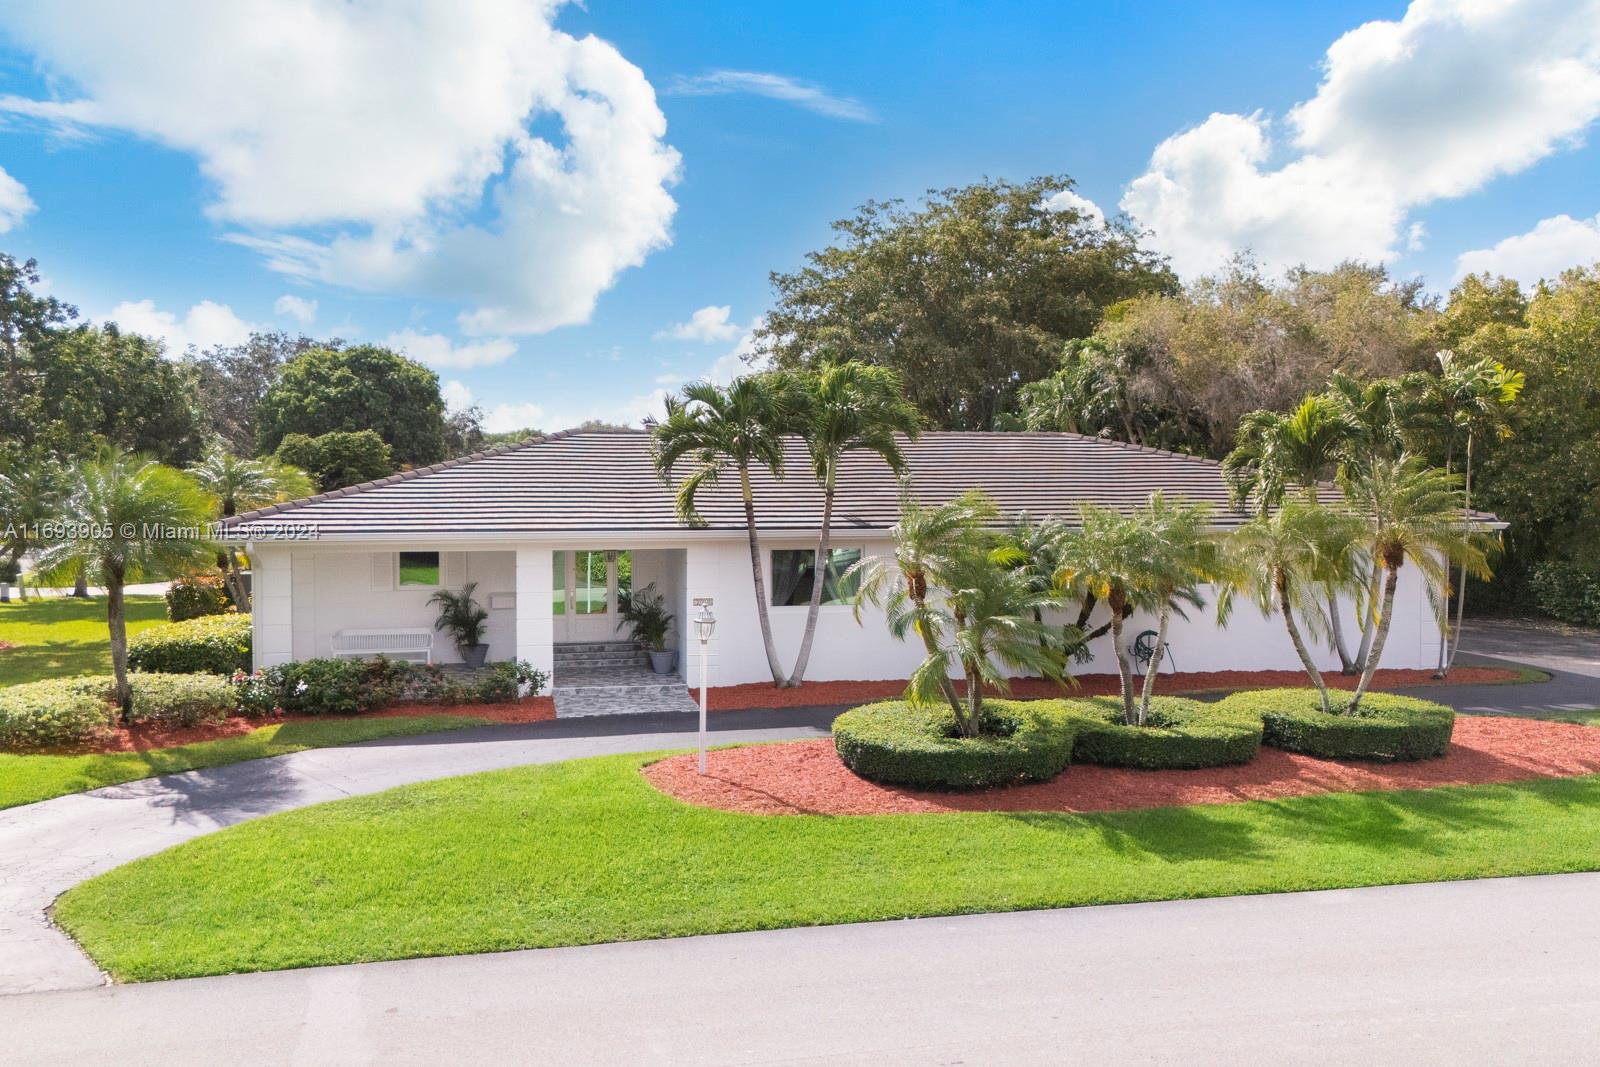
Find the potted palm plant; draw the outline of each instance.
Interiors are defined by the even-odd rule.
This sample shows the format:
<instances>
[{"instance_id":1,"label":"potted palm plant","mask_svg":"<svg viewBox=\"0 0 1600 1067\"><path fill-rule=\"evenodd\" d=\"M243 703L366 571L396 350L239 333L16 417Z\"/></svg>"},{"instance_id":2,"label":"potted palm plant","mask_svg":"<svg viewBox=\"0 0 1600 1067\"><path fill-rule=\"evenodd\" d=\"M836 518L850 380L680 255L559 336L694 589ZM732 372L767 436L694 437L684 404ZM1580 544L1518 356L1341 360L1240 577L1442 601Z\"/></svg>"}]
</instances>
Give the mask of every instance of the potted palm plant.
<instances>
[{"instance_id":1,"label":"potted palm plant","mask_svg":"<svg viewBox=\"0 0 1600 1067\"><path fill-rule=\"evenodd\" d=\"M429 604L438 606L439 614L434 627L436 631L447 631L452 638L465 665L478 668L484 664L489 646L482 641L489 614L473 597L477 583L469 582L457 593L443 588L430 597Z\"/></svg>"},{"instance_id":2,"label":"potted palm plant","mask_svg":"<svg viewBox=\"0 0 1600 1067\"><path fill-rule=\"evenodd\" d=\"M676 670L677 651L665 647L674 617L665 608L665 598L655 590L654 583L618 597L619 629L625 625L629 627L631 639L647 649L654 673L666 675Z\"/></svg>"}]
</instances>

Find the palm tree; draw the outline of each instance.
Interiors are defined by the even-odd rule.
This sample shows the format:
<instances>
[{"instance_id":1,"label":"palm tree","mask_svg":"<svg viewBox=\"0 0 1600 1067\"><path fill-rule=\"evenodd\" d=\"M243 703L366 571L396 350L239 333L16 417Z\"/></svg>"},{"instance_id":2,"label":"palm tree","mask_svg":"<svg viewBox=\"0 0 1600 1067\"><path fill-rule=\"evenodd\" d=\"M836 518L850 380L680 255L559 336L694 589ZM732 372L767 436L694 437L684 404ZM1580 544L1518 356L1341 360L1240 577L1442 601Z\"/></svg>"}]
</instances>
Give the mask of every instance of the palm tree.
<instances>
[{"instance_id":1,"label":"palm tree","mask_svg":"<svg viewBox=\"0 0 1600 1067\"><path fill-rule=\"evenodd\" d=\"M1344 485L1346 499L1367 524L1368 552L1384 569L1381 602L1370 607L1378 615L1373 646L1348 710L1353 715L1371 683L1388 636L1399 573L1408 559L1415 563L1427 584L1429 597L1444 624L1451 562L1482 579L1490 576L1479 533L1472 528L1465 509L1460 476L1424 465L1421 460L1403 453L1395 459L1376 462Z\"/></svg>"},{"instance_id":2,"label":"palm tree","mask_svg":"<svg viewBox=\"0 0 1600 1067\"><path fill-rule=\"evenodd\" d=\"M902 479L900 487L899 520L889 532L894 548L893 557L865 556L847 572L847 579L855 585L854 612L858 624L865 605L884 608L892 634L901 641L914 632L922 642L929 661L940 654L948 618L930 598L930 591L951 588L969 555L986 553L990 544L986 531L994 525L997 516L991 499L975 491L943 505L924 508L915 497L909 480ZM953 707L959 723L965 721L961 702L947 671L943 676L931 669L920 672L913 695L937 691Z\"/></svg>"},{"instance_id":3,"label":"palm tree","mask_svg":"<svg viewBox=\"0 0 1600 1067\"><path fill-rule=\"evenodd\" d=\"M215 445L198 464L188 468L188 473L213 500L213 518L226 519L257 508L314 494L316 485L305 471L271 457L252 459L238 457ZM247 610L248 596L235 552L225 550L218 554L218 565L234 603L242 610Z\"/></svg>"},{"instance_id":4,"label":"palm tree","mask_svg":"<svg viewBox=\"0 0 1600 1067\"><path fill-rule=\"evenodd\" d=\"M1236 448L1223 459L1223 472L1236 508L1252 501L1259 515L1281 505L1292 486L1298 487L1305 499L1314 504L1319 502L1319 484L1335 475L1360 438L1362 428L1331 395L1308 395L1293 412L1285 414L1264 410L1252 412L1241 421ZM1356 674L1360 664L1348 654L1339 607L1339 588L1331 585L1324 590L1331 643L1340 660L1343 673Z\"/></svg>"},{"instance_id":5,"label":"palm tree","mask_svg":"<svg viewBox=\"0 0 1600 1067\"><path fill-rule=\"evenodd\" d=\"M215 549L200 536L210 516L210 501L194 480L182 472L143 457L108 446L72 468L61 516L66 536L47 545L41 554L41 569L53 574L80 573L92 577L107 590L107 619L117 700L124 722L130 709L123 586L148 574L161 573L184 566Z\"/></svg>"},{"instance_id":6,"label":"palm tree","mask_svg":"<svg viewBox=\"0 0 1600 1067\"><path fill-rule=\"evenodd\" d=\"M687 458L694 468L678 487L676 501L678 513L687 523L702 523L696 504L697 493L707 486L716 486L731 466L738 476L744 512L759 622L768 663L775 687L787 687L788 678L779 661L772 634L751 479L752 468L761 464L779 478L783 476L784 454L783 428L789 421L784 393L762 375L737 378L726 389L706 381L686 385L682 395L667 397L665 418L653 430L652 446L655 465L663 480L670 479L677 464Z\"/></svg>"},{"instance_id":7,"label":"palm tree","mask_svg":"<svg viewBox=\"0 0 1600 1067\"><path fill-rule=\"evenodd\" d=\"M1363 384L1343 372L1335 372L1331 377L1327 394L1358 430L1352 446L1341 459L1339 475L1341 480L1355 476L1375 462L1394 459L1404 448L1398 409L1404 404L1400 379L1386 378ZM1368 606L1378 599L1383 567L1378 561L1369 559L1356 576L1356 604L1358 615L1363 621L1361 639L1354 658L1357 668L1364 668L1369 656L1375 632L1376 614Z\"/></svg>"},{"instance_id":8,"label":"palm tree","mask_svg":"<svg viewBox=\"0 0 1600 1067\"><path fill-rule=\"evenodd\" d=\"M1266 616L1280 612L1295 650L1319 694L1323 711L1332 711L1328 688L1309 651L1295 615L1303 616L1314 639L1327 624L1314 590L1332 582L1348 581L1357 565L1356 547L1363 527L1355 517L1313 504L1289 501L1274 513L1257 516L1229 536L1225 545L1226 563L1217 606L1218 623L1225 625L1236 593L1248 596Z\"/></svg>"},{"instance_id":9,"label":"palm tree","mask_svg":"<svg viewBox=\"0 0 1600 1067\"><path fill-rule=\"evenodd\" d=\"M794 429L806 444L814 475L823 492L822 520L814 560L812 587L802 641L788 685L800 686L807 668L826 581L829 558L831 525L839 465L847 452L868 451L882 458L898 475L906 467L897 436L915 437L919 429L919 412L905 397L902 379L895 371L854 361L827 365L812 374L788 376L777 387L789 389L789 410Z\"/></svg>"},{"instance_id":10,"label":"palm tree","mask_svg":"<svg viewBox=\"0 0 1600 1067\"><path fill-rule=\"evenodd\" d=\"M1526 376L1488 357L1470 363L1459 360L1451 350L1436 353L1440 369L1437 375L1419 372L1405 376L1401 385L1412 394L1407 400L1410 412L1421 428L1444 441L1445 471L1453 472L1457 442L1464 443L1464 507L1470 511L1475 438L1481 435L1510 436L1507 410L1524 388ZM1446 677L1459 649L1468 572L1461 570L1456 598L1456 619L1453 627L1441 628L1437 677Z\"/></svg>"},{"instance_id":11,"label":"palm tree","mask_svg":"<svg viewBox=\"0 0 1600 1067\"><path fill-rule=\"evenodd\" d=\"M974 737L982 733L982 696L985 685L1009 693L1009 670L1060 681L1066 669L1059 628L1039 621L1044 611L1061 607L1063 601L1052 589L1038 590L1026 575L998 563L978 540L972 550L957 554L943 576L947 586L941 603L926 610L939 620L932 632L949 635L949 643L933 649L911 678L908 688L914 699L930 700L945 692L952 667L959 667L966 683L965 709L958 702L952 705L962 736Z\"/></svg>"},{"instance_id":12,"label":"palm tree","mask_svg":"<svg viewBox=\"0 0 1600 1067\"><path fill-rule=\"evenodd\" d=\"M1059 591L1076 590L1105 601L1112 612L1110 632L1118 669L1125 722L1132 726L1145 723L1172 613L1183 611L1182 603L1199 604L1198 587L1215 569L1215 543L1206 535L1207 511L1199 506L1172 503L1156 492L1144 506L1129 515L1088 503L1080 504L1080 529L1063 541L1056 584ZM1136 704L1132 669L1123 640L1123 622L1138 608L1157 614L1157 642Z\"/></svg>"}]
</instances>

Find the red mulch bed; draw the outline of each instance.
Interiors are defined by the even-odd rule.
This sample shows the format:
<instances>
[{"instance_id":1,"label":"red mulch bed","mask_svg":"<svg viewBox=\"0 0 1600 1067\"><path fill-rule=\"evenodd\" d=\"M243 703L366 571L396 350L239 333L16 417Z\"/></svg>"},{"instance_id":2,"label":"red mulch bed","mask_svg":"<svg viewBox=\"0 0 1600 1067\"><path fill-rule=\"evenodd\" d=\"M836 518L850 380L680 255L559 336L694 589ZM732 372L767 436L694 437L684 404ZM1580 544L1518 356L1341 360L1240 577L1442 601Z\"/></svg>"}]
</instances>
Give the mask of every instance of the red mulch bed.
<instances>
[{"instance_id":1,"label":"red mulch bed","mask_svg":"<svg viewBox=\"0 0 1600 1067\"><path fill-rule=\"evenodd\" d=\"M406 704L358 715L292 715L255 718L233 717L219 723L187 728L171 728L150 724L114 728L93 741L69 748L41 750L49 754L95 754L144 751L222 739L246 734L260 727L294 721L346 721L358 719L409 717L456 717L482 719L508 724L544 721L556 718L553 697L541 696L508 703L469 705Z\"/></svg>"},{"instance_id":2,"label":"red mulch bed","mask_svg":"<svg viewBox=\"0 0 1600 1067\"><path fill-rule=\"evenodd\" d=\"M1525 719L1460 716L1456 721L1453 741L1445 757L1411 763L1388 764L1326 761L1264 747L1251 764L1213 769L1154 771L1075 765L1049 782L961 793L943 793L882 786L857 777L838 759L831 739L821 739L720 750L708 753L708 775L697 775L694 754L670 758L645 767L643 774L658 789L690 804L754 814L880 814L991 811L1087 812L1234 802L1323 793L1407 789L1494 783L1600 773L1600 728Z\"/></svg>"},{"instance_id":3,"label":"red mulch bed","mask_svg":"<svg viewBox=\"0 0 1600 1067\"><path fill-rule=\"evenodd\" d=\"M883 680L875 681L810 681L797 688L777 689L769 683L751 683L710 688L707 697L710 711L725 711L812 706L847 705L901 697L907 684L903 681ZM1161 675L1159 690L1168 694L1284 687L1304 687L1308 682L1303 670L1183 672ZM1113 674L1078 675L1076 685L1065 688L1042 678L1013 679L1011 696L1021 698L1081 697L1114 694L1119 691L1119 678ZM1429 669L1379 669L1374 676L1373 689L1388 689L1439 684ZM1448 684L1482 684L1514 681L1522 677L1518 672L1501 668L1462 666L1452 669ZM1334 674L1323 676L1332 688L1353 689L1358 678Z\"/></svg>"},{"instance_id":4,"label":"red mulch bed","mask_svg":"<svg viewBox=\"0 0 1600 1067\"><path fill-rule=\"evenodd\" d=\"M17 647L19 647L13 643L1 640L0 641L0 653Z\"/></svg>"}]
</instances>

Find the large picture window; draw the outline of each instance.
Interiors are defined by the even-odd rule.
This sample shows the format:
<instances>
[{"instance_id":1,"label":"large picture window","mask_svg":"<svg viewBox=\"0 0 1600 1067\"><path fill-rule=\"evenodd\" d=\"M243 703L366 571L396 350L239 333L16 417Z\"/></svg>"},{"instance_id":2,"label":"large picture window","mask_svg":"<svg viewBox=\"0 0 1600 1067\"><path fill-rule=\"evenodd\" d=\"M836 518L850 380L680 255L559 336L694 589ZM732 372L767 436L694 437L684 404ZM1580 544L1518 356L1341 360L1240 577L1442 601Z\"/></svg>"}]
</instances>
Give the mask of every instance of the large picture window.
<instances>
[{"instance_id":1,"label":"large picture window","mask_svg":"<svg viewBox=\"0 0 1600 1067\"><path fill-rule=\"evenodd\" d=\"M403 551L398 554L398 586L403 587L427 587L440 585L440 554L435 551Z\"/></svg>"},{"instance_id":2,"label":"large picture window","mask_svg":"<svg viewBox=\"0 0 1600 1067\"><path fill-rule=\"evenodd\" d=\"M771 603L775 606L808 606L816 577L815 551L810 549L778 549L771 552ZM857 583L854 578L846 579L846 572L862 558L861 548L831 548L825 570L821 603L826 604L841 604L850 602L855 595Z\"/></svg>"}]
</instances>

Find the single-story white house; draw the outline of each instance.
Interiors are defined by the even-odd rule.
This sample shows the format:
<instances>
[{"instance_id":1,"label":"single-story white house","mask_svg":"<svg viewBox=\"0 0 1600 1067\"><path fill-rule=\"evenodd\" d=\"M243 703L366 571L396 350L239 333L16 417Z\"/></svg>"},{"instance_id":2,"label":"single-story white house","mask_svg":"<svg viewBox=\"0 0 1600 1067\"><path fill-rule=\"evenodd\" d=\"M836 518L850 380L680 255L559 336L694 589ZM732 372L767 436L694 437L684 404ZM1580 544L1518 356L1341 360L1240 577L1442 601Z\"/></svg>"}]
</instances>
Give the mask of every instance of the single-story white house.
<instances>
[{"instance_id":1,"label":"single-story white house","mask_svg":"<svg viewBox=\"0 0 1600 1067\"><path fill-rule=\"evenodd\" d=\"M672 645L683 650L680 685L699 686L699 652L687 624L700 600L710 601L718 621L708 652L710 685L770 681L759 629L743 511L733 477L701 494L702 525L686 525L674 511L674 487L657 478L647 432L606 430L559 433L242 515L228 522L227 538L247 546L253 566L255 663L258 667L337 653L362 631L431 631L436 613L427 601L435 591L474 582L489 616L490 660L521 659L555 673L554 686L580 681L584 659L560 652L617 639L618 592L654 582L675 617ZM1212 503L1219 527L1238 524L1218 463L1202 458L1067 433L928 432L903 446L913 485L923 503L940 503L975 487L989 492L1004 513L1076 519L1079 501L1134 508L1159 489L1174 497ZM804 627L822 499L797 440L784 480L760 470L754 484L773 631L782 660L792 665ZM1226 630L1217 626L1210 605L1170 628L1172 662L1183 671L1300 668L1281 622L1241 603ZM920 646L893 639L880 612L867 611L858 623L847 602L828 602L821 609L807 680L902 679L921 662ZM897 521L897 478L877 456L858 454L846 458L838 480L829 574L839 572L862 555L890 554L889 528ZM1415 567L1403 570L1384 667L1424 667L1433 665L1440 633ZM1114 672L1107 636L1094 645L1095 663L1078 671ZM430 649L434 662L458 662L455 649L441 635ZM1126 626L1130 639L1152 622L1135 617ZM1336 669L1337 658L1324 650L1321 664ZM1352 608L1346 630L1357 630Z\"/></svg>"}]
</instances>

